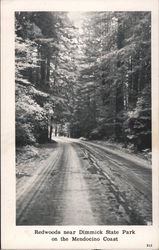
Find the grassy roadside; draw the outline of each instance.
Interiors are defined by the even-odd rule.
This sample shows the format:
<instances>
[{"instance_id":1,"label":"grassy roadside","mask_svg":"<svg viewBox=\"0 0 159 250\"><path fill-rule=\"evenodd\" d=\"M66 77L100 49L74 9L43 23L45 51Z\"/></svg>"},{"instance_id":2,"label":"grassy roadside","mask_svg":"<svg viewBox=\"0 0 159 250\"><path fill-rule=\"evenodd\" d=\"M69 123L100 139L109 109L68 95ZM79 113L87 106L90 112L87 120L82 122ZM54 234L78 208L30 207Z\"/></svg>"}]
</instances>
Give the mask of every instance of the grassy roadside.
<instances>
[{"instance_id":1,"label":"grassy roadside","mask_svg":"<svg viewBox=\"0 0 159 250\"><path fill-rule=\"evenodd\" d=\"M57 145L57 144L55 141L54 143L38 144L34 145L29 145L21 147L17 147L16 150L16 178L18 179L24 176L30 176L34 171L34 170L38 168L39 164L47 158Z\"/></svg>"}]
</instances>

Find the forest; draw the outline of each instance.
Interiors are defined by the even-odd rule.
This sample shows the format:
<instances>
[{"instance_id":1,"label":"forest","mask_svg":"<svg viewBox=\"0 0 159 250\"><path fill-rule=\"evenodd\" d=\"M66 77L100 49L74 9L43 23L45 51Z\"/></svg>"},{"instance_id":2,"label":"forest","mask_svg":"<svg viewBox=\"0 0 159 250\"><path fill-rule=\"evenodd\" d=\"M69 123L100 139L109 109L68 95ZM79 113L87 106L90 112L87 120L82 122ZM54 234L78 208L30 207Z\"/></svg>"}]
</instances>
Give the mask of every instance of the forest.
<instances>
[{"instance_id":1,"label":"forest","mask_svg":"<svg viewBox=\"0 0 159 250\"><path fill-rule=\"evenodd\" d=\"M56 135L77 138L83 137L89 140L110 140L113 142L122 143L126 148L129 147L137 151L151 149L151 12L107 12L103 11L99 12L81 12L78 25L71 19L68 12L15 12L15 89L16 111L16 146L33 145L37 143L43 143L51 141L53 132L56 137Z\"/></svg>"}]
</instances>

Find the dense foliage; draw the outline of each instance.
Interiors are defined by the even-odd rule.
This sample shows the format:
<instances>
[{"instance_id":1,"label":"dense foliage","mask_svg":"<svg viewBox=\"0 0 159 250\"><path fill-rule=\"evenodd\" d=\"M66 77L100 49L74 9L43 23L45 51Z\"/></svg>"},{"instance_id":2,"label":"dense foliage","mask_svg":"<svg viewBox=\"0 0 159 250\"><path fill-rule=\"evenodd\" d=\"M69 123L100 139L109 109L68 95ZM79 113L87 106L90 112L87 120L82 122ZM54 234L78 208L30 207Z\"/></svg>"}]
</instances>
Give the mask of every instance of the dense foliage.
<instances>
[{"instance_id":1,"label":"dense foliage","mask_svg":"<svg viewBox=\"0 0 159 250\"><path fill-rule=\"evenodd\" d=\"M78 89L74 119L73 133L78 137L83 136L93 139L102 139L103 137L113 139L120 142L133 145L138 149L142 149L147 147L151 147L151 25L151 17L149 12L99 12L97 13L87 13L83 29L84 29L82 41L83 45L83 57L81 61L81 67L79 80L80 86Z\"/></svg>"},{"instance_id":2,"label":"dense foliage","mask_svg":"<svg viewBox=\"0 0 159 250\"><path fill-rule=\"evenodd\" d=\"M16 12L16 49L15 53L16 67L16 137L17 145L23 145L36 142L44 142L51 138L52 130L54 128L56 134L74 137L86 137L90 139L110 139L130 145L139 150L147 148L151 148L151 16L150 12L89 12L83 14L83 24L80 31L75 27L65 12Z\"/></svg>"},{"instance_id":3,"label":"dense foliage","mask_svg":"<svg viewBox=\"0 0 159 250\"><path fill-rule=\"evenodd\" d=\"M16 86L16 141L17 145L22 145L31 144L37 142L44 142L51 138L52 128L52 124L57 128L57 123L64 125L70 114L70 110L69 101L71 101L72 86L75 81L75 77L76 67L74 62L74 58L77 40L74 34L76 29L71 25L66 13L56 12L16 12L16 42L15 58L16 70L15 74Z\"/></svg>"}]
</instances>

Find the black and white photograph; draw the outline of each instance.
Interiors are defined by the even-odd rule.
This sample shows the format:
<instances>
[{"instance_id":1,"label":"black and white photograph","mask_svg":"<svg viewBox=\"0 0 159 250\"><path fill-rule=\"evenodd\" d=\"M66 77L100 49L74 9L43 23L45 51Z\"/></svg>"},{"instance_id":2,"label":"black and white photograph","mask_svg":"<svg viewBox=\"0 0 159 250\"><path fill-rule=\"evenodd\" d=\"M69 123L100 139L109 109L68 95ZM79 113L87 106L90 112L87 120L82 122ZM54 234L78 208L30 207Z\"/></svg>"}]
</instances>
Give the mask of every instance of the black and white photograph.
<instances>
[{"instance_id":1,"label":"black and white photograph","mask_svg":"<svg viewBox=\"0 0 159 250\"><path fill-rule=\"evenodd\" d=\"M16 163L16 226L51 225L143 225L147 226L152 225L152 162L151 107L151 11L53 11L15 11L14 16L15 38L15 119Z\"/></svg>"}]
</instances>

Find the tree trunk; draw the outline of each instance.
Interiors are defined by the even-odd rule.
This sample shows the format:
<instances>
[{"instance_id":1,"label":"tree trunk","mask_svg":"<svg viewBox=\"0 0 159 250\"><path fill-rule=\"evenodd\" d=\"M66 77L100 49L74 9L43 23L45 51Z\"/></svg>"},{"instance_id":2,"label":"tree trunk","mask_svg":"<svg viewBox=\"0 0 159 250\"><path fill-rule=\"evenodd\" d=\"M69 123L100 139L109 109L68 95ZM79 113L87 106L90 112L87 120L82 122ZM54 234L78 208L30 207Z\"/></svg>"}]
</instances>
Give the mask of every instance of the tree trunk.
<instances>
[{"instance_id":1,"label":"tree trunk","mask_svg":"<svg viewBox=\"0 0 159 250\"><path fill-rule=\"evenodd\" d=\"M50 55L48 55L47 58L47 75L46 76L47 84L49 84L50 78Z\"/></svg>"},{"instance_id":2,"label":"tree trunk","mask_svg":"<svg viewBox=\"0 0 159 250\"><path fill-rule=\"evenodd\" d=\"M55 125L55 138L57 135L57 125Z\"/></svg>"},{"instance_id":3,"label":"tree trunk","mask_svg":"<svg viewBox=\"0 0 159 250\"><path fill-rule=\"evenodd\" d=\"M50 129L49 138L50 143L52 139L52 125L50 125Z\"/></svg>"}]
</instances>

